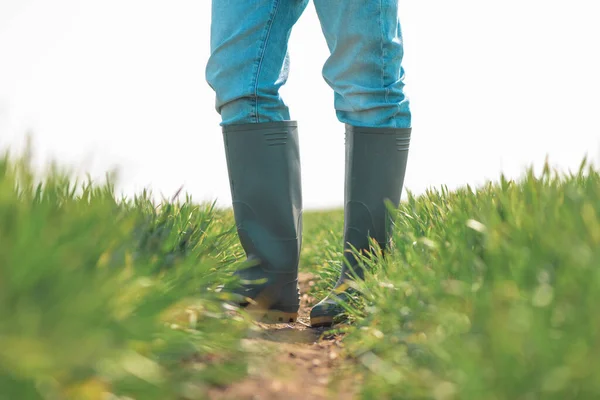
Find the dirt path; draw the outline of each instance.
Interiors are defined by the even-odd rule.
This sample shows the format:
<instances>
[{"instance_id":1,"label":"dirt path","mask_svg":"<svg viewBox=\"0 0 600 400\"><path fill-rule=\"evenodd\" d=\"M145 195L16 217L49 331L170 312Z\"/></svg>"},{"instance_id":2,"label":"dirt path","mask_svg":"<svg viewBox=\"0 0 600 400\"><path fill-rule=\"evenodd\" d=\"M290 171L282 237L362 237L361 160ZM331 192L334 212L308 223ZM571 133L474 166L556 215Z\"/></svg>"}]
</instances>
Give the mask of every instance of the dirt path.
<instances>
[{"instance_id":1,"label":"dirt path","mask_svg":"<svg viewBox=\"0 0 600 400\"><path fill-rule=\"evenodd\" d=\"M271 325L256 323L256 330L251 333L250 337L244 340L244 345L251 355L249 375L246 379L226 387L212 389L209 393L209 398L214 400L233 399L271 400L276 399L352 399L354 381L345 374L343 360L340 354L342 345L340 337L323 337L324 329L310 329L309 318L310 305L315 302L307 295L313 276L302 272L299 277L302 296L298 322L291 324L279 324Z\"/></svg>"}]
</instances>

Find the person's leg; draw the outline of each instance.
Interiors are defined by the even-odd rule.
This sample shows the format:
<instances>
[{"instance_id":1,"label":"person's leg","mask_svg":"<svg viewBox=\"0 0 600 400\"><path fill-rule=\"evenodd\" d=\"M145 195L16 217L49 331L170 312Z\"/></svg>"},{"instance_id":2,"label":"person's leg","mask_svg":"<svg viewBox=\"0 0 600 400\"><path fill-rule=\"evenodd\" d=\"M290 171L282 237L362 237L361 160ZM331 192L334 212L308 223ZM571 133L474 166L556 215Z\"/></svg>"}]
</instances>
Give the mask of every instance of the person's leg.
<instances>
[{"instance_id":1,"label":"person's leg","mask_svg":"<svg viewBox=\"0 0 600 400\"><path fill-rule=\"evenodd\" d=\"M211 54L206 67L206 80L216 93L216 108L222 118L222 125L284 121L290 119L289 111L279 94L279 89L287 81L289 66L289 58L287 53L288 41L292 28L306 7L308 0L212 0Z\"/></svg>"},{"instance_id":2,"label":"person's leg","mask_svg":"<svg viewBox=\"0 0 600 400\"><path fill-rule=\"evenodd\" d=\"M363 279L364 274L357 260L349 251L353 247L362 252L370 250L369 239L373 237L383 250L388 246L390 217L385 204L386 199L396 206L400 201L407 161L411 130L411 117L408 100L403 93L404 72L401 64L403 51L398 14L398 0L315 0L315 4L331 54L323 69L324 78L335 91L335 106L339 120L346 124L346 138L344 247L345 255L343 268L335 289L336 295L328 297L311 309L311 324L315 326L330 325L342 309L334 299L346 300L349 292L344 290L346 280L356 276Z\"/></svg>"},{"instance_id":3,"label":"person's leg","mask_svg":"<svg viewBox=\"0 0 600 400\"><path fill-rule=\"evenodd\" d=\"M409 102L404 93L403 44L398 13L398 0L313 0L331 54L323 67L323 77L335 92L335 106L339 120L344 123L357 126L396 128L407 128L411 126L411 114L409 108Z\"/></svg>"},{"instance_id":4,"label":"person's leg","mask_svg":"<svg viewBox=\"0 0 600 400\"><path fill-rule=\"evenodd\" d=\"M278 93L279 88L286 82L288 70L287 43L292 28L306 6L307 0L213 0L212 19L211 56L207 66L207 80L216 93L217 111L221 114L228 172L235 218L239 239L252 266L236 271L243 285L234 291L242 296L239 300L240 305L248 305L263 317L272 322L288 322L296 320L299 303L297 280L302 224L302 206L300 164L296 121L289 121L289 112Z\"/></svg>"}]
</instances>

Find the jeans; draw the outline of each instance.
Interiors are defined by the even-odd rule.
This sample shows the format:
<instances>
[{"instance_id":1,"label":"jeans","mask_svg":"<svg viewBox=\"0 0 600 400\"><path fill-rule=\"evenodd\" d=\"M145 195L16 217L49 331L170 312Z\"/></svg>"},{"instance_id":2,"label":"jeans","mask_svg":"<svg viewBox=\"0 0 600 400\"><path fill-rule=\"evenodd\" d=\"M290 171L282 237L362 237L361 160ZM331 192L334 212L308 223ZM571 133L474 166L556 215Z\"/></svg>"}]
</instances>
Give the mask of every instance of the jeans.
<instances>
[{"instance_id":1,"label":"jeans","mask_svg":"<svg viewBox=\"0 0 600 400\"><path fill-rule=\"evenodd\" d=\"M398 12L398 0L313 0L330 53L322 71L325 80L335 93L334 104L339 121L346 124L368 127L411 128L411 116L408 99L404 93L403 45ZM309 0L212 0L211 53L206 69L206 79L216 94L216 108L222 119L221 125L283 121L290 119L289 110L279 94L279 89L287 81L290 64L287 48L291 30L305 9Z\"/></svg>"}]
</instances>

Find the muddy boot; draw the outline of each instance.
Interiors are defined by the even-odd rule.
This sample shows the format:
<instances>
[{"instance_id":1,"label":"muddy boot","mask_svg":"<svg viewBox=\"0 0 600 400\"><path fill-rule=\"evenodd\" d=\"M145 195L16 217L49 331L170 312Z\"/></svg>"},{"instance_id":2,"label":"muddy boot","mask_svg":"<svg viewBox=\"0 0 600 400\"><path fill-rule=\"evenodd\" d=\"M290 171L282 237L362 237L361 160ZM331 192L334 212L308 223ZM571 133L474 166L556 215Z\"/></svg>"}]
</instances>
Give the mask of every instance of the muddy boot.
<instances>
[{"instance_id":1,"label":"muddy boot","mask_svg":"<svg viewBox=\"0 0 600 400\"><path fill-rule=\"evenodd\" d=\"M364 279L364 272L353 254L348 251L353 247L362 253L370 250L369 238L375 239L383 251L387 247L389 239L389 229L391 220L384 201L390 200L395 206L399 205L407 161L411 130L410 128L368 128L346 125L345 207L344 234L344 262L341 275L330 295L312 308L310 318L312 327L332 325L334 317L344 312L338 301L347 301L353 290L347 288L347 280L356 278Z\"/></svg>"},{"instance_id":2,"label":"muddy boot","mask_svg":"<svg viewBox=\"0 0 600 400\"><path fill-rule=\"evenodd\" d=\"M297 125L295 121L283 121L266 123L231 125L223 127L226 156L235 220L240 241L246 253L250 267L238 270L236 274L241 278L242 286L236 292L244 297L238 304L245 306L258 319L268 322L292 322L296 320L299 307L298 274L299 255L301 246L302 212L301 180Z\"/></svg>"}]
</instances>

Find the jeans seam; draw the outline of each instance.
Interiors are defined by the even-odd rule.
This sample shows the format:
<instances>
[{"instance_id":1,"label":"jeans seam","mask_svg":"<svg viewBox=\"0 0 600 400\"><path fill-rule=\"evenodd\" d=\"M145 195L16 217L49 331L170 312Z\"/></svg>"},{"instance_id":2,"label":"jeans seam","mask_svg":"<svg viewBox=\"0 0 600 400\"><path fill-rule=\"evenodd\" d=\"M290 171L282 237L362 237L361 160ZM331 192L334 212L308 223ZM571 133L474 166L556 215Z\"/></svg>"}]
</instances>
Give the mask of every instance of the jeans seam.
<instances>
[{"instance_id":1,"label":"jeans seam","mask_svg":"<svg viewBox=\"0 0 600 400\"><path fill-rule=\"evenodd\" d=\"M263 41L262 46L259 51L258 59L258 63L255 76L253 92L254 94L254 118L256 123L260 122L258 110L258 90L259 80L263 62L268 44L269 39L273 24L277 14L278 8L280 1L278 0L274 0L273 7L271 11L269 20L268 20L265 32Z\"/></svg>"},{"instance_id":2,"label":"jeans seam","mask_svg":"<svg viewBox=\"0 0 600 400\"><path fill-rule=\"evenodd\" d=\"M384 98L386 105L388 102L388 89L386 86L386 61L385 38L384 13L384 6L383 1L385 0L380 0L380 14L379 19L381 38L380 36L381 59L381 66L382 70L381 73L382 87L384 90L385 95Z\"/></svg>"}]
</instances>

